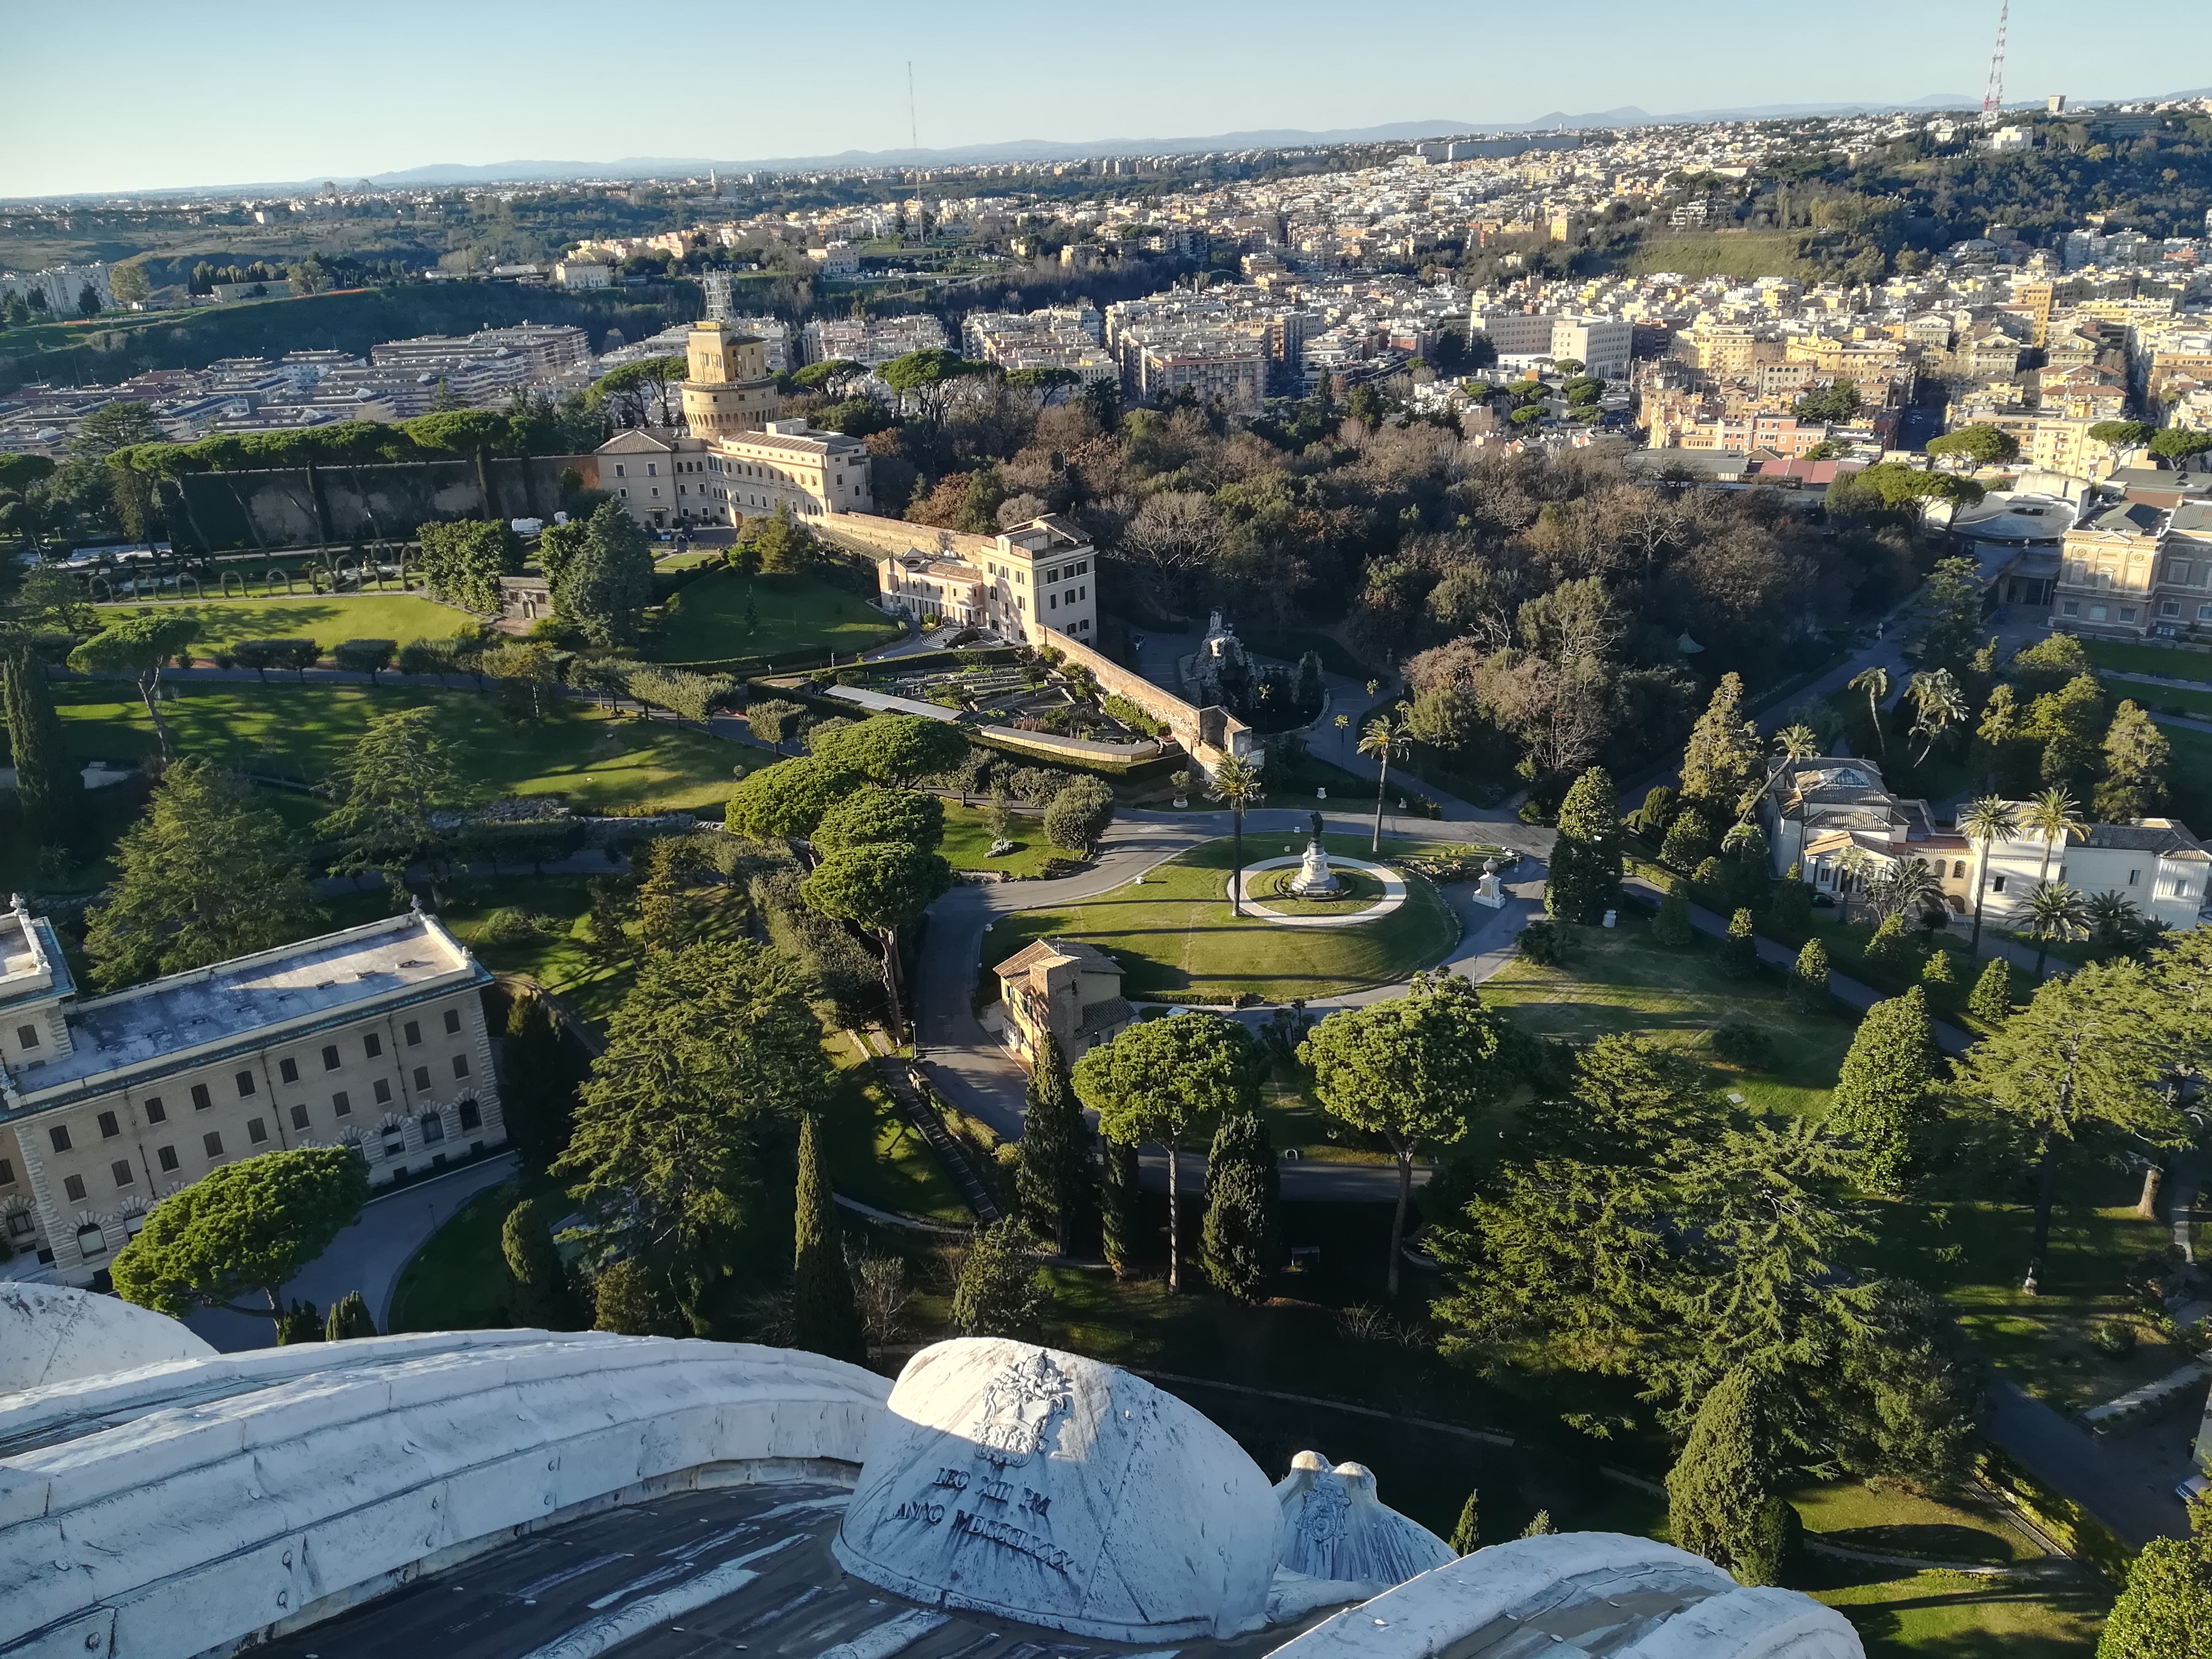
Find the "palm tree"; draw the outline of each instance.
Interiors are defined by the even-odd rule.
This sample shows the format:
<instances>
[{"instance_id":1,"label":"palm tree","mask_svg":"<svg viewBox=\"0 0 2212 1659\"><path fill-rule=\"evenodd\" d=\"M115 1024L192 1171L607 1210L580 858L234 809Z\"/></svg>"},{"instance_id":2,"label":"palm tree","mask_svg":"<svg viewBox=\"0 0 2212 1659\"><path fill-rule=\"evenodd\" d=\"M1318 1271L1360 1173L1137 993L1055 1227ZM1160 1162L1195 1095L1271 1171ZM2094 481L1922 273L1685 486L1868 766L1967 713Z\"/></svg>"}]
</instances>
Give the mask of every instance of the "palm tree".
<instances>
[{"instance_id":1,"label":"palm tree","mask_svg":"<svg viewBox=\"0 0 2212 1659\"><path fill-rule=\"evenodd\" d=\"M1773 742L1777 750L1788 759L1796 761L1812 758L1819 754L1822 746L1818 733L1808 725L1797 723L1781 729L1774 734Z\"/></svg>"},{"instance_id":2,"label":"palm tree","mask_svg":"<svg viewBox=\"0 0 2212 1659\"><path fill-rule=\"evenodd\" d=\"M2016 838L2021 833L2021 812L2013 804L1996 796L1986 796L1972 801L1957 817L1957 829L1973 844L1978 854L1971 951L1978 952L1983 924L1984 893L1990 851L1995 842Z\"/></svg>"},{"instance_id":3,"label":"palm tree","mask_svg":"<svg viewBox=\"0 0 2212 1659\"><path fill-rule=\"evenodd\" d=\"M1914 858L1897 860L1874 883L1869 895L1878 914L1886 920L1892 917L1917 919L1931 910L1941 910L1943 902L1941 878L1923 860Z\"/></svg>"},{"instance_id":4,"label":"palm tree","mask_svg":"<svg viewBox=\"0 0 2212 1659\"><path fill-rule=\"evenodd\" d=\"M2143 920L2140 910L2133 902L2118 890L2104 890L2090 896L2084 902L2084 915L2097 950L2117 952L2135 937Z\"/></svg>"},{"instance_id":5,"label":"palm tree","mask_svg":"<svg viewBox=\"0 0 2212 1659\"><path fill-rule=\"evenodd\" d=\"M2049 863L2053 848L2073 838L2086 839L2088 825L2073 817L2081 809L2068 789L2054 786L2037 795L2021 811L2022 828L2043 840L2044 850L2038 877L2039 886L2047 881Z\"/></svg>"},{"instance_id":6,"label":"palm tree","mask_svg":"<svg viewBox=\"0 0 2212 1659\"><path fill-rule=\"evenodd\" d=\"M2063 882L2040 881L2029 895L2026 904L2029 934L2039 942L2033 973L2039 984L2043 979L2049 945L2054 940L2073 940L2084 936L2087 930L2087 909L2081 895Z\"/></svg>"},{"instance_id":7,"label":"palm tree","mask_svg":"<svg viewBox=\"0 0 2212 1659\"><path fill-rule=\"evenodd\" d=\"M1265 793L1260 767L1249 760L1233 755L1225 757L1216 766L1207 792L1208 798L1226 804L1233 812L1234 862L1230 889L1233 914L1241 916L1242 822L1245 810L1258 804Z\"/></svg>"},{"instance_id":8,"label":"palm tree","mask_svg":"<svg viewBox=\"0 0 2212 1659\"><path fill-rule=\"evenodd\" d=\"M1863 890L1867 887L1869 872L1879 869L1882 861L1863 848L1853 846L1845 850L1838 860L1836 890L1841 909L1841 919L1846 926L1850 921L1850 903L1847 884L1851 878L1857 878Z\"/></svg>"},{"instance_id":9,"label":"palm tree","mask_svg":"<svg viewBox=\"0 0 2212 1659\"><path fill-rule=\"evenodd\" d=\"M1925 759L1937 737L1955 720L1965 719L1969 711L1958 684L1948 669L1914 673L1906 691L1916 709L1914 730L1923 735L1923 746L1915 763Z\"/></svg>"},{"instance_id":10,"label":"palm tree","mask_svg":"<svg viewBox=\"0 0 2212 1659\"><path fill-rule=\"evenodd\" d=\"M1886 757L1886 735L1883 731L1881 714L1881 702L1889 696L1891 682L1887 670L1880 665L1866 669L1849 681L1847 689L1864 691L1868 697L1875 734L1882 753Z\"/></svg>"},{"instance_id":11,"label":"palm tree","mask_svg":"<svg viewBox=\"0 0 2212 1659\"><path fill-rule=\"evenodd\" d=\"M1400 755L1413 743L1410 705L1401 701L1395 710L1371 719L1363 729L1358 745L1358 753L1376 756L1380 763L1377 803L1370 852L1378 854L1389 767L1393 756Z\"/></svg>"}]
</instances>

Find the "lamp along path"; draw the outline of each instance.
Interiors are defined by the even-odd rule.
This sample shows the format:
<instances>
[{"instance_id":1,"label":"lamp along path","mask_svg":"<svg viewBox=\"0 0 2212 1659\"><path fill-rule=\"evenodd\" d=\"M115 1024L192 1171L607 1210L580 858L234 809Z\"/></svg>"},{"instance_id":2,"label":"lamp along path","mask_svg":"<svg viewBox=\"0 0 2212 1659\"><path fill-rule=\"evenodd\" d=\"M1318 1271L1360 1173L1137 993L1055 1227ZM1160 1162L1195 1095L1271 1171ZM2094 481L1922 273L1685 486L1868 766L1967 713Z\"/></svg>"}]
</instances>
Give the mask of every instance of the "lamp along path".
<instances>
[{"instance_id":1,"label":"lamp along path","mask_svg":"<svg viewBox=\"0 0 2212 1659\"><path fill-rule=\"evenodd\" d=\"M1390 914L1405 902L1408 892L1402 875L1388 866L1350 858L1332 856L1329 861L1332 867L1362 871L1377 878L1382 890L1381 897L1367 907L1349 913L1293 915L1273 908L1253 896L1252 878L1267 872L1303 864L1301 856L1283 856L1255 862L1245 866L1237 877L1239 899L1248 911L1277 925L1297 927L1342 927L1376 921Z\"/></svg>"}]
</instances>

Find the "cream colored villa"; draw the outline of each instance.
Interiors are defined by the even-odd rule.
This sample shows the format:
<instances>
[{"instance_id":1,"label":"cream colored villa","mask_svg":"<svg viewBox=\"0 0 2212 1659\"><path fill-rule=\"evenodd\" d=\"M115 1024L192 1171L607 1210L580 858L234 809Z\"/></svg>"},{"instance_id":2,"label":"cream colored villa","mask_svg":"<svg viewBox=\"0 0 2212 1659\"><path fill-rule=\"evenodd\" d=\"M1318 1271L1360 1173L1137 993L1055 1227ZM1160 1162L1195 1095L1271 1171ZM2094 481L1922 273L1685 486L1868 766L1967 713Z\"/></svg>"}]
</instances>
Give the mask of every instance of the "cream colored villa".
<instances>
[{"instance_id":1,"label":"cream colored villa","mask_svg":"<svg viewBox=\"0 0 2212 1659\"><path fill-rule=\"evenodd\" d=\"M1109 956L1090 945L1066 940L1036 940L994 969L1000 981L1006 1043L1024 1063L1034 1066L1042 1054L1046 1036L1057 1040L1065 1060L1070 1063L1094 1046L1109 1041L1134 1019L1134 1010L1121 993L1121 971Z\"/></svg>"},{"instance_id":2,"label":"cream colored villa","mask_svg":"<svg viewBox=\"0 0 2212 1659\"><path fill-rule=\"evenodd\" d=\"M29 1253L66 1284L89 1284L140 1227L151 1205L222 1164L299 1145L350 1145L361 1152L375 1186L449 1163L506 1140L481 993L491 976L436 919L412 912L82 1000L49 922L17 904L0 916L0 1231L18 1257Z\"/></svg>"},{"instance_id":3,"label":"cream colored villa","mask_svg":"<svg viewBox=\"0 0 2212 1659\"><path fill-rule=\"evenodd\" d=\"M1034 645L1052 643L1054 635L1088 645L1097 644L1096 554L1091 541L1074 523L1049 514L988 537L942 531L864 514L853 514L815 526L827 539L873 557L879 571L879 607L920 619L933 616L949 624L988 629L1008 639Z\"/></svg>"}]
</instances>

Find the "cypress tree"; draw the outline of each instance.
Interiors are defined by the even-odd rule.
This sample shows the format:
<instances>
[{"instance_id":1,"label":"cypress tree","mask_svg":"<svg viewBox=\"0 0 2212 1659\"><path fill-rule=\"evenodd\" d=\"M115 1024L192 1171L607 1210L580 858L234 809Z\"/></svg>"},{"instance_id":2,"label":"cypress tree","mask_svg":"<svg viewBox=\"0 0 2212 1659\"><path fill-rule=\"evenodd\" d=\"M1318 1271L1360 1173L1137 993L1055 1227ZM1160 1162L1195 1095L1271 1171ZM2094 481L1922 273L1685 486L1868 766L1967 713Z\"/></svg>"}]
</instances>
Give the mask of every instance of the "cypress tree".
<instances>
[{"instance_id":1,"label":"cypress tree","mask_svg":"<svg viewBox=\"0 0 2212 1659\"><path fill-rule=\"evenodd\" d=\"M323 1318L312 1303L303 1300L294 1300L289 1311L278 1323L276 1340L279 1346L306 1342L319 1342L326 1340Z\"/></svg>"},{"instance_id":2,"label":"cypress tree","mask_svg":"<svg viewBox=\"0 0 2212 1659\"><path fill-rule=\"evenodd\" d=\"M1547 913L1559 921L1592 926L1601 921L1606 910L1618 904L1622 866L1620 824L1617 794L1606 769L1595 766L1584 770L1567 793L1559 811L1559 836L1553 852L1547 896Z\"/></svg>"},{"instance_id":3,"label":"cypress tree","mask_svg":"<svg viewBox=\"0 0 2212 1659\"><path fill-rule=\"evenodd\" d=\"M1539 1509L1519 1535L1523 1539L1550 1535L1556 1532L1556 1528L1548 1509Z\"/></svg>"},{"instance_id":4,"label":"cypress tree","mask_svg":"<svg viewBox=\"0 0 2212 1659\"><path fill-rule=\"evenodd\" d=\"M1272 1142L1265 1124L1255 1113L1224 1113L1212 1145L1207 1176L1207 1203L1202 1227L1202 1258L1206 1274L1218 1289L1240 1301L1257 1302L1277 1262L1275 1198L1279 1182Z\"/></svg>"},{"instance_id":5,"label":"cypress tree","mask_svg":"<svg viewBox=\"0 0 2212 1659\"><path fill-rule=\"evenodd\" d=\"M1787 1504L1771 1492L1763 1441L1757 1380L1749 1370L1739 1366L1714 1386L1701 1402L1683 1451L1667 1477L1669 1536L1676 1547L1703 1556L1729 1571L1747 1586L1778 1583L1790 1534Z\"/></svg>"},{"instance_id":6,"label":"cypress tree","mask_svg":"<svg viewBox=\"0 0 2212 1659\"><path fill-rule=\"evenodd\" d=\"M1070 1255L1076 1233L1083 1230L1094 1204L1092 1135L1072 1085L1065 1059L1055 1040L1048 1036L1027 1085L1027 1109L1014 1173L1018 1200L1023 1215L1039 1232L1051 1238L1058 1254Z\"/></svg>"},{"instance_id":7,"label":"cypress tree","mask_svg":"<svg viewBox=\"0 0 2212 1659\"><path fill-rule=\"evenodd\" d=\"M1662 861L1675 870L1692 872L1713 851L1713 835L1704 814L1692 805L1678 812L1667 831L1659 853Z\"/></svg>"},{"instance_id":8,"label":"cypress tree","mask_svg":"<svg viewBox=\"0 0 2212 1659\"><path fill-rule=\"evenodd\" d=\"M33 846L70 846L79 841L84 826L86 798L81 768L70 754L41 662L27 647L0 651L0 701L4 701L7 727L17 776L18 799L27 838Z\"/></svg>"},{"instance_id":9,"label":"cypress tree","mask_svg":"<svg viewBox=\"0 0 2212 1659\"><path fill-rule=\"evenodd\" d=\"M325 1329L325 1339L332 1341L375 1336L378 1333L361 1292L357 1289L331 1305Z\"/></svg>"},{"instance_id":10,"label":"cypress tree","mask_svg":"<svg viewBox=\"0 0 2212 1659\"><path fill-rule=\"evenodd\" d=\"M643 1263L634 1259L622 1259L600 1268L594 1283L595 1330L635 1336L677 1336L689 1334L680 1314L653 1273Z\"/></svg>"},{"instance_id":11,"label":"cypress tree","mask_svg":"<svg viewBox=\"0 0 2212 1659\"><path fill-rule=\"evenodd\" d=\"M811 1113L802 1118L799 1143L794 1276L793 1346L856 1364L865 1363L866 1352L865 1333L844 1253L834 1199L823 1163L818 1117Z\"/></svg>"},{"instance_id":12,"label":"cypress tree","mask_svg":"<svg viewBox=\"0 0 2212 1659\"><path fill-rule=\"evenodd\" d=\"M1899 968L1909 958L1911 948L1900 918L1893 915L1882 920L1869 940L1864 954L1868 963L1877 967L1893 970Z\"/></svg>"},{"instance_id":13,"label":"cypress tree","mask_svg":"<svg viewBox=\"0 0 2212 1659\"><path fill-rule=\"evenodd\" d=\"M523 1170L541 1175L566 1151L572 1129L579 1068L568 1053L549 1002L536 994L522 993L513 997L504 1030L501 1054L506 1079L501 1095L502 1118Z\"/></svg>"},{"instance_id":14,"label":"cypress tree","mask_svg":"<svg viewBox=\"0 0 2212 1659\"><path fill-rule=\"evenodd\" d=\"M1461 1556L1470 1555L1480 1547L1480 1534L1479 1489L1471 1489L1462 1506L1449 1541L1451 1548Z\"/></svg>"},{"instance_id":15,"label":"cypress tree","mask_svg":"<svg viewBox=\"0 0 2212 1659\"><path fill-rule=\"evenodd\" d=\"M1973 1018L1990 1026L2000 1025L2010 1016L2012 1002L2009 963L2004 957L1992 957L1978 977L1969 998L1968 1011Z\"/></svg>"},{"instance_id":16,"label":"cypress tree","mask_svg":"<svg viewBox=\"0 0 2212 1659\"><path fill-rule=\"evenodd\" d=\"M1922 968L1921 979L1923 985L1946 987L1955 984L1955 975L1951 963L1952 951L1938 947L1930 953Z\"/></svg>"},{"instance_id":17,"label":"cypress tree","mask_svg":"<svg viewBox=\"0 0 2212 1659\"><path fill-rule=\"evenodd\" d=\"M1730 975L1741 978L1750 978L1756 973L1758 959L1753 913L1747 908L1737 908L1731 920L1723 954L1723 967Z\"/></svg>"},{"instance_id":18,"label":"cypress tree","mask_svg":"<svg viewBox=\"0 0 2212 1659\"><path fill-rule=\"evenodd\" d=\"M570 1330L577 1322L566 1267L552 1240L548 1207L536 1200L523 1200L509 1211L501 1226L502 1253L516 1287L512 1312L517 1327L549 1330Z\"/></svg>"},{"instance_id":19,"label":"cypress tree","mask_svg":"<svg viewBox=\"0 0 2212 1659\"><path fill-rule=\"evenodd\" d=\"M1685 748L1681 789L1683 799L1702 802L1710 812L1724 821L1734 820L1743 810L1743 796L1765 778L1762 765L1765 746L1756 723L1748 718L1743 705L1744 688L1741 675L1732 672L1723 675L1707 708L1694 725Z\"/></svg>"},{"instance_id":20,"label":"cypress tree","mask_svg":"<svg viewBox=\"0 0 2212 1659\"><path fill-rule=\"evenodd\" d=\"M1670 882L1652 927L1653 937L1660 943L1671 948L1682 948L1691 944L1694 937L1686 884L1678 878Z\"/></svg>"},{"instance_id":21,"label":"cypress tree","mask_svg":"<svg viewBox=\"0 0 2212 1659\"><path fill-rule=\"evenodd\" d=\"M1781 939L1802 935L1811 921L1813 888L1804 880L1802 864L1792 863L1782 881L1772 885L1769 899L1771 921Z\"/></svg>"},{"instance_id":22,"label":"cypress tree","mask_svg":"<svg viewBox=\"0 0 2212 1659\"><path fill-rule=\"evenodd\" d=\"M1801 1006L1809 1009L1818 1008L1826 1003L1829 992L1830 961L1823 944L1816 939L1807 942L1799 953L1794 970L1791 991Z\"/></svg>"},{"instance_id":23,"label":"cypress tree","mask_svg":"<svg viewBox=\"0 0 2212 1659\"><path fill-rule=\"evenodd\" d=\"M1142 1199L1139 1183L1139 1163L1136 1145L1103 1138L1103 1177L1102 1187L1103 1254L1116 1279L1127 1279L1136 1272L1143 1229Z\"/></svg>"},{"instance_id":24,"label":"cypress tree","mask_svg":"<svg viewBox=\"0 0 2212 1659\"><path fill-rule=\"evenodd\" d=\"M1867 1157L1863 1182L1870 1191L1895 1194L1910 1160L1911 1136L1933 1082L1933 1032L1923 989L1917 985L1901 996L1874 1004L1862 1022L1843 1063L1826 1120L1831 1130L1856 1140Z\"/></svg>"}]
</instances>

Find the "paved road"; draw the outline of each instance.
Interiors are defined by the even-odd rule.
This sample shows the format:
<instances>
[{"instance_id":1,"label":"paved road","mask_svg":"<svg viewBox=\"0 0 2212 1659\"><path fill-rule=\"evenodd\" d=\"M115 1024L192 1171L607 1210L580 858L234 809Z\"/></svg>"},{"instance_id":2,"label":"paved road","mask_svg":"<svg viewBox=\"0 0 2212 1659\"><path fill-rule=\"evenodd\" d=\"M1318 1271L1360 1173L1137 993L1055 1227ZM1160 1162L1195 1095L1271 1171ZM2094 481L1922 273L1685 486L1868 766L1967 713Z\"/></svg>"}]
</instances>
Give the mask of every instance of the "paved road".
<instances>
[{"instance_id":1,"label":"paved road","mask_svg":"<svg viewBox=\"0 0 2212 1659\"><path fill-rule=\"evenodd\" d=\"M2100 1440L2050 1407L2034 1400L2009 1382L2000 1381L1993 1391L1988 1437L2044 1481L2081 1504L2132 1547L2137 1548L2154 1536L2188 1537L2187 1511L2172 1488L2191 1470L2191 1442L2198 1425L2195 1414L2156 1422L2123 1437Z\"/></svg>"},{"instance_id":2,"label":"paved road","mask_svg":"<svg viewBox=\"0 0 2212 1659\"><path fill-rule=\"evenodd\" d=\"M387 1329L392 1297L402 1268L438 1228L474 1195L514 1176L517 1161L510 1153L499 1155L372 1200L358 1219L286 1288L286 1300L307 1299L324 1313L351 1291L361 1291L380 1331ZM275 1338L270 1320L216 1310L200 1310L185 1322L220 1352L235 1352L271 1346Z\"/></svg>"}]
</instances>

